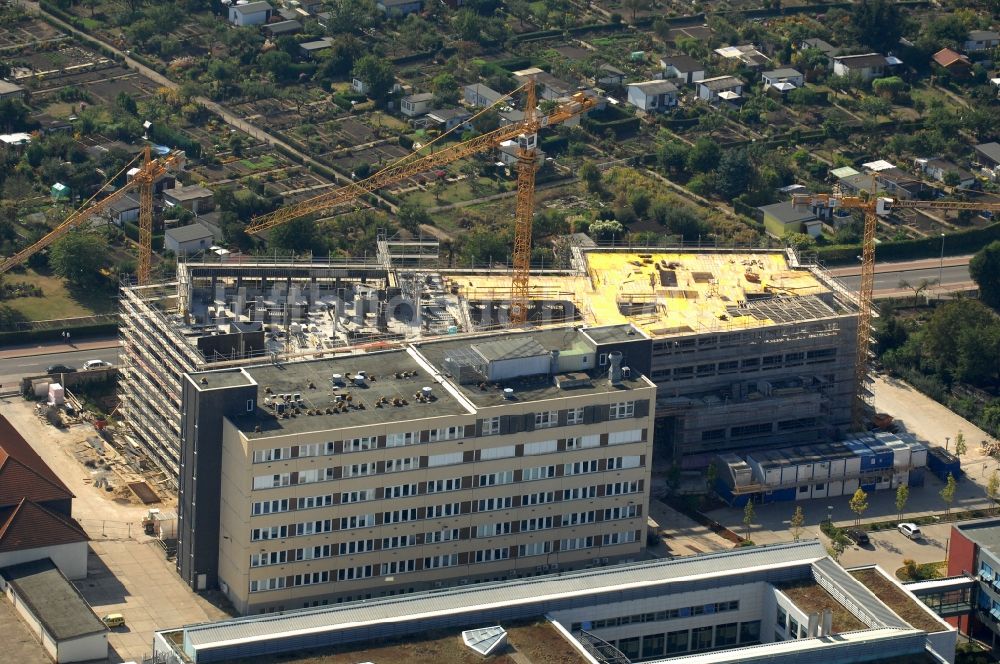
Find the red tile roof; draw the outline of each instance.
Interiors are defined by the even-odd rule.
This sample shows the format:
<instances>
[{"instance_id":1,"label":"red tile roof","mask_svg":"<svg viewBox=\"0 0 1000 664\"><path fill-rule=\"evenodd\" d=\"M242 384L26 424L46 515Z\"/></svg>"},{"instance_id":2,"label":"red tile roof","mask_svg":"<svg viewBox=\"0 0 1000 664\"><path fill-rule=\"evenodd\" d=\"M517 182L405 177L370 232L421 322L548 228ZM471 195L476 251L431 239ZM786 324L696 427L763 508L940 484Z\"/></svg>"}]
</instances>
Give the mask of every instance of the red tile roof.
<instances>
[{"instance_id":1,"label":"red tile roof","mask_svg":"<svg viewBox=\"0 0 1000 664\"><path fill-rule=\"evenodd\" d=\"M22 499L26 497L36 502L71 499L73 494L51 469L45 463L4 416L0 416L0 507L9 507L17 505Z\"/></svg>"},{"instance_id":2,"label":"red tile roof","mask_svg":"<svg viewBox=\"0 0 1000 664\"><path fill-rule=\"evenodd\" d=\"M37 504L27 499L22 499L16 507L0 509L0 552L17 551L64 544L89 541L89 537L77 522L66 516Z\"/></svg>"},{"instance_id":3,"label":"red tile roof","mask_svg":"<svg viewBox=\"0 0 1000 664\"><path fill-rule=\"evenodd\" d=\"M943 48L932 56L932 59L941 66L946 68L956 64L970 65L971 63L967 57L949 48Z\"/></svg>"}]
</instances>

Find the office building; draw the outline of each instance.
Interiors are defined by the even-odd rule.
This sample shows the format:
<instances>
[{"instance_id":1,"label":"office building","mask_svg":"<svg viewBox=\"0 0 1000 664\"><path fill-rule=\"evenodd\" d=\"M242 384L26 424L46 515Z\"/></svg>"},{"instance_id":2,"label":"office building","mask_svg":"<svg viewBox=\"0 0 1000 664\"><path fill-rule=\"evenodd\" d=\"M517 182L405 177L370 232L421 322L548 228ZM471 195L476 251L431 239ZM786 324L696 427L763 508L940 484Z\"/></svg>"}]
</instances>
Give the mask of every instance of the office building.
<instances>
[{"instance_id":1,"label":"office building","mask_svg":"<svg viewBox=\"0 0 1000 664\"><path fill-rule=\"evenodd\" d=\"M463 336L412 344L402 349L291 363L278 362L193 373L184 376L177 565L181 575L194 589L220 587L241 613L269 612L481 581L523 577L554 569L575 569L638 557L645 544L656 386L631 364L648 364L649 340L630 324L592 329L557 328L514 333Z\"/></svg>"}]
</instances>

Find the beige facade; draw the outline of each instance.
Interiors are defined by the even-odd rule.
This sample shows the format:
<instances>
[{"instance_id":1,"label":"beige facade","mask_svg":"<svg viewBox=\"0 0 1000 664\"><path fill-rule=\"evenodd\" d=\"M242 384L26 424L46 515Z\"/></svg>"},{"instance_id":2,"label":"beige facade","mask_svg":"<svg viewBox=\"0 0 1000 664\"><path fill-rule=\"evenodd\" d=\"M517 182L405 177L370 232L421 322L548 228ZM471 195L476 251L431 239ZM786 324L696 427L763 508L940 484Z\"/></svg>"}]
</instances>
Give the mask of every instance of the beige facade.
<instances>
[{"instance_id":1,"label":"beige facade","mask_svg":"<svg viewBox=\"0 0 1000 664\"><path fill-rule=\"evenodd\" d=\"M465 397L462 387L443 381L434 387L446 402L455 399L455 413L417 418L418 409L399 409L399 416L371 409L371 424L294 433L279 430L263 436L227 419L222 434L219 583L241 613L259 613L494 579L522 577L554 569L574 569L637 556L644 546L651 460L655 384L640 375L612 386L605 376L583 390L546 390L543 399L503 400L484 407Z\"/></svg>"}]
</instances>

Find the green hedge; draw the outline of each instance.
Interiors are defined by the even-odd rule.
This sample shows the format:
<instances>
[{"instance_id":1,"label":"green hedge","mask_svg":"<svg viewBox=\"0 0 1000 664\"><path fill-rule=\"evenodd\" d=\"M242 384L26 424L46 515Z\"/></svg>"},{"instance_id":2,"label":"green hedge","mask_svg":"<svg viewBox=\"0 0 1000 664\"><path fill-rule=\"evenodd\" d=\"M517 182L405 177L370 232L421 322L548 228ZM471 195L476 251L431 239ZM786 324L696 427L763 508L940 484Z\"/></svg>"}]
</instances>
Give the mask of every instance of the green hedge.
<instances>
[{"instance_id":1,"label":"green hedge","mask_svg":"<svg viewBox=\"0 0 1000 664\"><path fill-rule=\"evenodd\" d=\"M104 336L118 334L118 323L106 323L93 325L39 330L6 331L0 332L0 346L41 341L59 340L62 331L70 331L72 340L97 336Z\"/></svg>"},{"instance_id":2,"label":"green hedge","mask_svg":"<svg viewBox=\"0 0 1000 664\"><path fill-rule=\"evenodd\" d=\"M877 260L895 260L939 257L941 250L941 237L929 237L898 242L888 242L878 245L875 251ZM995 240L1000 240L1000 222L982 228L963 231L947 235L944 242L944 250L947 255L961 255L975 252ZM837 245L818 247L817 254L820 260L830 265L855 263L861 250L861 244Z\"/></svg>"},{"instance_id":3,"label":"green hedge","mask_svg":"<svg viewBox=\"0 0 1000 664\"><path fill-rule=\"evenodd\" d=\"M123 228L126 235L131 239L137 242L139 241L140 233L140 229L138 225L132 222L125 222ZM164 244L164 235L162 234L154 233L152 237L152 251L162 251Z\"/></svg>"},{"instance_id":4,"label":"green hedge","mask_svg":"<svg viewBox=\"0 0 1000 664\"><path fill-rule=\"evenodd\" d=\"M534 41L562 36L562 31L557 29L547 30L523 33L512 37L511 42L515 44L525 42Z\"/></svg>"},{"instance_id":5,"label":"green hedge","mask_svg":"<svg viewBox=\"0 0 1000 664\"><path fill-rule=\"evenodd\" d=\"M498 67L509 72L517 71L531 67L531 60L527 57L516 57L497 61L494 64Z\"/></svg>"}]
</instances>

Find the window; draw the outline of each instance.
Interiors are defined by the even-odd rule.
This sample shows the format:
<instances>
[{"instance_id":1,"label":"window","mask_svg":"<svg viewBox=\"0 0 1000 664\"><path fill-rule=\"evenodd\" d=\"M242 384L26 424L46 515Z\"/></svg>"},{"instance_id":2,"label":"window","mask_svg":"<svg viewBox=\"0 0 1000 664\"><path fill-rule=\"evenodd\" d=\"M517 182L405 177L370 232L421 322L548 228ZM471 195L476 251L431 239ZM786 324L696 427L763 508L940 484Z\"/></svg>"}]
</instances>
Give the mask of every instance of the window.
<instances>
[{"instance_id":1,"label":"window","mask_svg":"<svg viewBox=\"0 0 1000 664\"><path fill-rule=\"evenodd\" d=\"M458 554L445 554L424 559L424 569L431 569L454 566L458 564Z\"/></svg>"},{"instance_id":2,"label":"window","mask_svg":"<svg viewBox=\"0 0 1000 664\"><path fill-rule=\"evenodd\" d=\"M742 368L745 370L753 370L759 368L760 362L760 358L747 358L742 361Z\"/></svg>"},{"instance_id":3,"label":"window","mask_svg":"<svg viewBox=\"0 0 1000 664\"><path fill-rule=\"evenodd\" d=\"M550 453L557 451L558 442L555 440L546 441L531 443L526 443L524 446L524 455L536 455Z\"/></svg>"},{"instance_id":4,"label":"window","mask_svg":"<svg viewBox=\"0 0 1000 664\"><path fill-rule=\"evenodd\" d=\"M375 539L368 539L356 541L345 542L339 543L339 555L348 555L367 552L375 550Z\"/></svg>"},{"instance_id":5,"label":"window","mask_svg":"<svg viewBox=\"0 0 1000 664\"><path fill-rule=\"evenodd\" d=\"M635 531L624 531L626 532L612 533L608 533L603 536L603 545L607 546L616 545L634 542L636 541L636 536Z\"/></svg>"},{"instance_id":6,"label":"window","mask_svg":"<svg viewBox=\"0 0 1000 664\"><path fill-rule=\"evenodd\" d=\"M638 492L640 490L638 481L633 481L629 482L619 482L606 485L606 490L605 495L610 496L634 493Z\"/></svg>"},{"instance_id":7,"label":"window","mask_svg":"<svg viewBox=\"0 0 1000 664\"><path fill-rule=\"evenodd\" d=\"M531 481L555 477L555 468L554 464L549 466L543 466L524 469L522 472L522 481Z\"/></svg>"},{"instance_id":8,"label":"window","mask_svg":"<svg viewBox=\"0 0 1000 664\"><path fill-rule=\"evenodd\" d=\"M410 534L412 535L405 535L389 537L382 540L382 549L385 550L387 549L402 548L416 545L416 535Z\"/></svg>"},{"instance_id":9,"label":"window","mask_svg":"<svg viewBox=\"0 0 1000 664\"><path fill-rule=\"evenodd\" d=\"M524 557L548 554L551 550L551 546L550 542L547 541L543 542L534 542L527 544L518 546L518 557Z\"/></svg>"},{"instance_id":10,"label":"window","mask_svg":"<svg viewBox=\"0 0 1000 664\"><path fill-rule=\"evenodd\" d=\"M715 647L719 648L736 645L738 638L738 624L734 622L725 624L717 625L715 631Z\"/></svg>"},{"instance_id":11,"label":"window","mask_svg":"<svg viewBox=\"0 0 1000 664\"><path fill-rule=\"evenodd\" d=\"M665 638L663 634L656 634L642 637L642 657L646 658L664 655L665 642Z\"/></svg>"},{"instance_id":12,"label":"window","mask_svg":"<svg viewBox=\"0 0 1000 664\"><path fill-rule=\"evenodd\" d=\"M836 348L828 348L808 351L807 356L807 362L810 364L832 362L836 359Z\"/></svg>"},{"instance_id":13,"label":"window","mask_svg":"<svg viewBox=\"0 0 1000 664\"><path fill-rule=\"evenodd\" d=\"M739 365L738 361L725 361L718 363L718 373L720 374L733 373L737 371Z\"/></svg>"},{"instance_id":14,"label":"window","mask_svg":"<svg viewBox=\"0 0 1000 664\"><path fill-rule=\"evenodd\" d=\"M782 630L786 629L787 621L787 615L786 611L782 606L778 605L776 611L776 626Z\"/></svg>"},{"instance_id":15,"label":"window","mask_svg":"<svg viewBox=\"0 0 1000 664\"><path fill-rule=\"evenodd\" d=\"M382 563L381 568L381 576L387 576L397 574L401 574L415 571L416 567L416 560L395 561Z\"/></svg>"},{"instance_id":16,"label":"window","mask_svg":"<svg viewBox=\"0 0 1000 664\"><path fill-rule=\"evenodd\" d=\"M499 447L482 449L480 453L480 460L493 460L503 458L515 457L515 446L513 445ZM460 463L462 458L460 458L456 463ZM461 457L461 453L459 453L459 457Z\"/></svg>"},{"instance_id":17,"label":"window","mask_svg":"<svg viewBox=\"0 0 1000 664\"><path fill-rule=\"evenodd\" d=\"M596 511L587 511L585 512L576 512L562 515L562 519L561 524L563 527L581 524L591 523L596 520Z\"/></svg>"},{"instance_id":18,"label":"window","mask_svg":"<svg viewBox=\"0 0 1000 664\"><path fill-rule=\"evenodd\" d=\"M732 438L748 437L772 432L772 427L771 423L762 423L758 424L732 427L730 433Z\"/></svg>"},{"instance_id":19,"label":"window","mask_svg":"<svg viewBox=\"0 0 1000 664\"><path fill-rule=\"evenodd\" d=\"M260 528L252 529L251 534L251 540L254 541L278 539L287 537L287 530L288 526L273 526L269 528Z\"/></svg>"},{"instance_id":20,"label":"window","mask_svg":"<svg viewBox=\"0 0 1000 664\"><path fill-rule=\"evenodd\" d=\"M482 487L509 484L513 482L513 471L503 471L495 473L479 475L479 482L478 486Z\"/></svg>"},{"instance_id":21,"label":"window","mask_svg":"<svg viewBox=\"0 0 1000 664\"><path fill-rule=\"evenodd\" d=\"M291 453L290 448L272 448L274 449L256 450L253 454L253 463L262 463L276 461L289 458Z\"/></svg>"},{"instance_id":22,"label":"window","mask_svg":"<svg viewBox=\"0 0 1000 664\"><path fill-rule=\"evenodd\" d=\"M452 440L460 438L464 436L464 426L453 426L430 430L429 435L429 441L432 442Z\"/></svg>"},{"instance_id":23,"label":"window","mask_svg":"<svg viewBox=\"0 0 1000 664\"><path fill-rule=\"evenodd\" d=\"M634 416L635 408L635 401L628 401L611 404L609 416L612 420L617 419L621 419Z\"/></svg>"},{"instance_id":24,"label":"window","mask_svg":"<svg viewBox=\"0 0 1000 664\"><path fill-rule=\"evenodd\" d=\"M498 435L500 432L500 416L488 418L482 420L481 429L481 436Z\"/></svg>"},{"instance_id":25,"label":"window","mask_svg":"<svg viewBox=\"0 0 1000 664\"><path fill-rule=\"evenodd\" d=\"M740 629L739 644L752 644L759 643L760 637L761 621L756 621L744 622L740 624Z\"/></svg>"},{"instance_id":26,"label":"window","mask_svg":"<svg viewBox=\"0 0 1000 664\"><path fill-rule=\"evenodd\" d=\"M254 477L253 484L253 489L255 490L282 487L289 486L291 482L291 473L283 473L281 474L258 476Z\"/></svg>"},{"instance_id":27,"label":"window","mask_svg":"<svg viewBox=\"0 0 1000 664\"><path fill-rule=\"evenodd\" d=\"M419 468L419 457L408 457L410 458L394 459L390 459L385 462L385 472L387 473L400 472L412 470Z\"/></svg>"},{"instance_id":28,"label":"window","mask_svg":"<svg viewBox=\"0 0 1000 664\"><path fill-rule=\"evenodd\" d=\"M426 518L436 518L460 515L461 513L460 503L456 502L454 503L450 503L427 507L426 512Z\"/></svg>"},{"instance_id":29,"label":"window","mask_svg":"<svg viewBox=\"0 0 1000 664\"><path fill-rule=\"evenodd\" d=\"M601 353L598 358L598 365L601 366L605 366L607 363L607 354L605 353Z\"/></svg>"},{"instance_id":30,"label":"window","mask_svg":"<svg viewBox=\"0 0 1000 664\"><path fill-rule=\"evenodd\" d=\"M805 358L805 354L802 352L796 352L794 353L787 353L784 358L786 365L790 365L801 364Z\"/></svg>"},{"instance_id":31,"label":"window","mask_svg":"<svg viewBox=\"0 0 1000 664\"><path fill-rule=\"evenodd\" d=\"M332 505L333 501L333 494L326 494L324 495L297 498L297 509L309 509L328 506Z\"/></svg>"},{"instance_id":32,"label":"window","mask_svg":"<svg viewBox=\"0 0 1000 664\"><path fill-rule=\"evenodd\" d=\"M340 529L343 530L366 527L371 527L375 525L375 514L367 514L365 515L358 515L341 518L340 523Z\"/></svg>"},{"instance_id":33,"label":"window","mask_svg":"<svg viewBox=\"0 0 1000 664\"><path fill-rule=\"evenodd\" d=\"M246 401L246 412L251 413L254 411L255 405L255 400L251 399Z\"/></svg>"},{"instance_id":34,"label":"window","mask_svg":"<svg viewBox=\"0 0 1000 664\"><path fill-rule=\"evenodd\" d=\"M313 443L315 444L300 445L298 449L298 458L319 456L321 453L321 444L317 443Z\"/></svg>"},{"instance_id":35,"label":"window","mask_svg":"<svg viewBox=\"0 0 1000 664\"><path fill-rule=\"evenodd\" d=\"M284 551L267 552L263 552L251 555L250 567L255 567L286 563L287 557L287 552L283 550Z\"/></svg>"},{"instance_id":36,"label":"window","mask_svg":"<svg viewBox=\"0 0 1000 664\"><path fill-rule=\"evenodd\" d=\"M509 557L509 548L501 548L478 550L475 553L475 562L480 563L507 560Z\"/></svg>"},{"instance_id":37,"label":"window","mask_svg":"<svg viewBox=\"0 0 1000 664\"><path fill-rule=\"evenodd\" d=\"M632 456L616 457L609 458L607 461L607 470L615 470L635 468L640 467L641 463L641 457L637 455Z\"/></svg>"},{"instance_id":38,"label":"window","mask_svg":"<svg viewBox=\"0 0 1000 664\"><path fill-rule=\"evenodd\" d=\"M699 651L709 650L712 648L713 636L713 626L706 626L692 629L692 650Z\"/></svg>"},{"instance_id":39,"label":"window","mask_svg":"<svg viewBox=\"0 0 1000 664\"><path fill-rule=\"evenodd\" d=\"M418 439L414 432L404 432L402 433L396 433L388 434L386 438L386 447L400 447L414 444Z\"/></svg>"},{"instance_id":40,"label":"window","mask_svg":"<svg viewBox=\"0 0 1000 664\"><path fill-rule=\"evenodd\" d=\"M428 458L428 467L433 467L447 465L452 465L462 463L463 455L460 451L455 453L432 455Z\"/></svg>"},{"instance_id":41,"label":"window","mask_svg":"<svg viewBox=\"0 0 1000 664\"><path fill-rule=\"evenodd\" d=\"M345 478L374 475L376 471L376 467L375 463L361 463L345 466L343 468L343 477Z\"/></svg>"},{"instance_id":42,"label":"window","mask_svg":"<svg viewBox=\"0 0 1000 664\"><path fill-rule=\"evenodd\" d=\"M383 524L386 525L394 523L413 521L417 520L417 512L416 508L411 508L407 509L402 509L383 513Z\"/></svg>"},{"instance_id":43,"label":"window","mask_svg":"<svg viewBox=\"0 0 1000 664\"><path fill-rule=\"evenodd\" d=\"M536 429L553 427L558 425L558 411L546 411L535 413L535 427Z\"/></svg>"},{"instance_id":44,"label":"window","mask_svg":"<svg viewBox=\"0 0 1000 664\"><path fill-rule=\"evenodd\" d=\"M320 571L322 572L317 572L302 574L298 574L293 577L293 586L299 586L316 584L321 583L328 583L330 580L330 571Z\"/></svg>"},{"instance_id":45,"label":"window","mask_svg":"<svg viewBox=\"0 0 1000 664\"><path fill-rule=\"evenodd\" d=\"M444 530L428 532L424 534L424 543L427 544L438 543L455 540L459 539L459 529L444 529Z\"/></svg>"},{"instance_id":46,"label":"window","mask_svg":"<svg viewBox=\"0 0 1000 664\"><path fill-rule=\"evenodd\" d=\"M713 430L704 430L701 437L703 442L725 440L726 429L715 429Z\"/></svg>"},{"instance_id":47,"label":"window","mask_svg":"<svg viewBox=\"0 0 1000 664\"><path fill-rule=\"evenodd\" d=\"M341 503L343 504L373 500L375 496L375 492L374 489L364 489L366 490L361 490L349 492L343 492L341 495Z\"/></svg>"},{"instance_id":48,"label":"window","mask_svg":"<svg viewBox=\"0 0 1000 664\"><path fill-rule=\"evenodd\" d=\"M461 478L451 478L453 479L433 480L428 482L426 488L426 493L436 493L459 490L462 488L462 482Z\"/></svg>"},{"instance_id":49,"label":"window","mask_svg":"<svg viewBox=\"0 0 1000 664\"><path fill-rule=\"evenodd\" d=\"M477 504L479 512L493 511L495 510L508 509L512 507L512 496L506 496L504 497L500 497L484 499L479 500Z\"/></svg>"},{"instance_id":50,"label":"window","mask_svg":"<svg viewBox=\"0 0 1000 664\"><path fill-rule=\"evenodd\" d=\"M254 516L288 511L289 507L288 499L280 499L282 500L277 500L254 502L252 506L252 513Z\"/></svg>"},{"instance_id":51,"label":"window","mask_svg":"<svg viewBox=\"0 0 1000 664\"><path fill-rule=\"evenodd\" d=\"M584 419L584 408L580 407L580 408L569 409L567 412L567 425L571 425L582 424Z\"/></svg>"},{"instance_id":52,"label":"window","mask_svg":"<svg viewBox=\"0 0 1000 664\"><path fill-rule=\"evenodd\" d=\"M348 452L365 451L375 449L377 440L376 437L364 437L344 441L343 452Z\"/></svg>"},{"instance_id":53,"label":"window","mask_svg":"<svg viewBox=\"0 0 1000 664\"><path fill-rule=\"evenodd\" d=\"M306 536L331 532L333 524L332 520L328 519L326 520L312 521L295 524L296 528L295 536Z\"/></svg>"},{"instance_id":54,"label":"window","mask_svg":"<svg viewBox=\"0 0 1000 664\"><path fill-rule=\"evenodd\" d=\"M683 630L675 631L667 633L667 654L673 654L687 652L689 648L689 630Z\"/></svg>"},{"instance_id":55,"label":"window","mask_svg":"<svg viewBox=\"0 0 1000 664\"><path fill-rule=\"evenodd\" d=\"M250 592L262 592L272 590L281 589L285 587L286 577L282 576L267 579L255 580L250 581Z\"/></svg>"},{"instance_id":56,"label":"window","mask_svg":"<svg viewBox=\"0 0 1000 664\"><path fill-rule=\"evenodd\" d=\"M641 441L643 437L642 433L642 429L635 429L625 431L611 432L608 437L608 445L625 444Z\"/></svg>"},{"instance_id":57,"label":"window","mask_svg":"<svg viewBox=\"0 0 1000 664\"><path fill-rule=\"evenodd\" d=\"M555 497L555 493L550 491L551 492L540 492L523 495L521 505L523 507L549 503L554 502Z\"/></svg>"},{"instance_id":58,"label":"window","mask_svg":"<svg viewBox=\"0 0 1000 664\"><path fill-rule=\"evenodd\" d=\"M594 459L594 460L570 463L564 464L564 476L569 476L590 473L597 472L598 468L598 460Z\"/></svg>"},{"instance_id":59,"label":"window","mask_svg":"<svg viewBox=\"0 0 1000 664\"><path fill-rule=\"evenodd\" d=\"M640 656L640 637L631 637L618 640L618 650L630 660L638 659Z\"/></svg>"},{"instance_id":60,"label":"window","mask_svg":"<svg viewBox=\"0 0 1000 664\"><path fill-rule=\"evenodd\" d=\"M338 581L345 581L367 578L373 575L373 565L366 565L357 567L338 570Z\"/></svg>"},{"instance_id":61,"label":"window","mask_svg":"<svg viewBox=\"0 0 1000 664\"><path fill-rule=\"evenodd\" d=\"M480 524L476 529L476 538L487 538L496 536L507 535L511 533L511 522L500 522L502 523L484 524Z\"/></svg>"},{"instance_id":62,"label":"window","mask_svg":"<svg viewBox=\"0 0 1000 664\"><path fill-rule=\"evenodd\" d=\"M332 546L327 544L310 547L302 548L295 550L295 560L297 561L310 560L329 557L332 557Z\"/></svg>"},{"instance_id":63,"label":"window","mask_svg":"<svg viewBox=\"0 0 1000 664\"><path fill-rule=\"evenodd\" d=\"M629 506L610 508L605 510L605 515L604 520L607 521L617 520L636 517L638 510L638 506L633 504L627 505Z\"/></svg>"},{"instance_id":64,"label":"window","mask_svg":"<svg viewBox=\"0 0 1000 664\"><path fill-rule=\"evenodd\" d=\"M553 517L539 517L521 521L520 532L527 532L539 530L550 529L553 527Z\"/></svg>"},{"instance_id":65,"label":"window","mask_svg":"<svg viewBox=\"0 0 1000 664\"><path fill-rule=\"evenodd\" d=\"M585 537L566 539L561 540L560 545L560 550L565 551L590 548L594 546L594 539L591 535L587 537Z\"/></svg>"},{"instance_id":66,"label":"window","mask_svg":"<svg viewBox=\"0 0 1000 664\"><path fill-rule=\"evenodd\" d=\"M566 501L572 500L587 499L596 497L596 486L589 486L587 487L582 487L571 489L567 489L563 491L563 500Z\"/></svg>"},{"instance_id":67,"label":"window","mask_svg":"<svg viewBox=\"0 0 1000 664\"><path fill-rule=\"evenodd\" d=\"M417 495L417 484L405 484L387 487L386 488L384 494L384 498L389 499L413 496Z\"/></svg>"}]
</instances>

